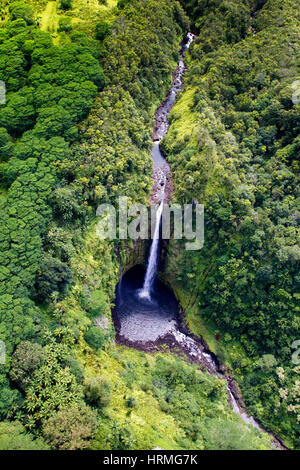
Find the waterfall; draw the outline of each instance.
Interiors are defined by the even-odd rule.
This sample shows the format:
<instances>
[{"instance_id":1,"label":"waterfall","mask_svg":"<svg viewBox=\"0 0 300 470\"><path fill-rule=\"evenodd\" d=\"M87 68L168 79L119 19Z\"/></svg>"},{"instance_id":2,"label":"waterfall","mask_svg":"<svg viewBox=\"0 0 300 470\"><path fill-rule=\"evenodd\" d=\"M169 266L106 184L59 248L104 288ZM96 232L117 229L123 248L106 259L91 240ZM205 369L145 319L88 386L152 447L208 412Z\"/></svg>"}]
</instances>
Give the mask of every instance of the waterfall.
<instances>
[{"instance_id":1,"label":"waterfall","mask_svg":"<svg viewBox=\"0 0 300 470\"><path fill-rule=\"evenodd\" d=\"M151 301L151 289L155 278L157 265L158 261L159 237L160 224L162 215L164 201L162 200L156 213L155 230L153 240L151 246L145 278L143 287L140 293L140 297Z\"/></svg>"}]
</instances>

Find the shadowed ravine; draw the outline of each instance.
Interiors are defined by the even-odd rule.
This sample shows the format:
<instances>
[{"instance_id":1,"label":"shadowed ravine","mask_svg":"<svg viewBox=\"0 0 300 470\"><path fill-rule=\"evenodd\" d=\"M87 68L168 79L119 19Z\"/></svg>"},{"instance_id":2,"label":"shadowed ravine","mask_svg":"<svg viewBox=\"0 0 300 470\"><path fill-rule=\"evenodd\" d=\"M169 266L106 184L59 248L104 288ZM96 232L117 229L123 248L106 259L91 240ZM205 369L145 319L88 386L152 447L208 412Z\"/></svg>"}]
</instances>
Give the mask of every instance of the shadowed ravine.
<instances>
[{"instance_id":1,"label":"shadowed ravine","mask_svg":"<svg viewBox=\"0 0 300 470\"><path fill-rule=\"evenodd\" d=\"M158 350L162 344L166 345L177 354L180 354L197 364L199 368L219 377L227 382L228 399L235 413L239 414L245 423L250 424L263 431L261 426L251 417L247 413L243 406L243 401L236 384L231 375L224 374L224 368L219 365L203 340L192 336L183 325L182 317L178 303L174 295L163 283L156 279L156 271L159 263L160 247L159 239L154 239L149 252L146 273L142 266L136 266L129 270L121 279L116 291L116 305L114 313L114 321L117 334L116 338L118 342L141 350L150 351ZM154 145L152 153L154 166L153 179L153 193L150 200L161 206L162 202L169 203L172 191L172 186L170 166L161 153L159 146L160 141L167 132L169 127L168 116L174 104L176 96L182 88L185 67L183 59L184 54L195 37L189 32L186 40L181 46L179 63L173 77L173 85L165 100L156 112L153 137ZM274 435L273 445L280 449L286 448ZM160 214L156 219L156 224L160 224Z\"/></svg>"}]
</instances>

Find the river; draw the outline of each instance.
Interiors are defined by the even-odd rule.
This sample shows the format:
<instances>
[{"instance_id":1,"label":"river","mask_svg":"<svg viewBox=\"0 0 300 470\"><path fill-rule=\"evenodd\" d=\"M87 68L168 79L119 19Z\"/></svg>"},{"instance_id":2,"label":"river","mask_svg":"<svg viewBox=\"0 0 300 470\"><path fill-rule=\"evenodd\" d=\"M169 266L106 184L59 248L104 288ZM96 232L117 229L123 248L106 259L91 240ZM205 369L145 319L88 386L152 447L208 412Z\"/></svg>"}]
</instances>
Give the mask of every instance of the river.
<instances>
[{"instance_id":1,"label":"river","mask_svg":"<svg viewBox=\"0 0 300 470\"><path fill-rule=\"evenodd\" d=\"M116 306L114 314L114 321L117 334L116 339L120 343L149 352L158 350L162 344L167 344L169 348L178 354L178 350L192 362L197 364L200 369L216 376L225 381L228 395L228 400L235 413L239 414L245 423L253 426L262 431L265 431L256 420L246 412L240 392L232 375L224 373L225 368L220 365L214 356L209 350L204 340L192 336L184 326L178 303L173 293L162 283L155 278L160 252L159 240L153 239L150 251L146 273L142 266L135 266L123 276L116 291ZM160 142L167 133L169 128L169 114L175 102L176 96L182 88L185 70L184 56L194 39L193 33L189 33L181 45L178 65L173 76L173 84L165 100L156 111L153 138L153 148L152 153L154 170L153 175L153 191L150 201L158 204L169 203L172 195L172 182L170 166L160 151ZM273 438L273 446L279 450L286 448L276 437L271 434ZM157 218L156 223L161 223Z\"/></svg>"}]
</instances>

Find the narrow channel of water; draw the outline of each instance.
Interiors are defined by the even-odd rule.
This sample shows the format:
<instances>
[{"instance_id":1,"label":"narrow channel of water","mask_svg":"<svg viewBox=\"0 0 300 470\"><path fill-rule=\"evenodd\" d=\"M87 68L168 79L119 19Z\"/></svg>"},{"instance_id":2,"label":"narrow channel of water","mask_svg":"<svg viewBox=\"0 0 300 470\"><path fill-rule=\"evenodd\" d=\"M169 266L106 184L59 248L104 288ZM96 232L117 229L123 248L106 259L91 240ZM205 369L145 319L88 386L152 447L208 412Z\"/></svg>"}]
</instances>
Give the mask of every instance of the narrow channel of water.
<instances>
[{"instance_id":1,"label":"narrow channel of water","mask_svg":"<svg viewBox=\"0 0 300 470\"><path fill-rule=\"evenodd\" d=\"M156 217L155 228L153 239L150 250L147 267L143 287L139 294L140 298L145 299L151 302L151 297L157 270L159 251L159 233L164 201L162 200L160 204L156 213Z\"/></svg>"}]
</instances>

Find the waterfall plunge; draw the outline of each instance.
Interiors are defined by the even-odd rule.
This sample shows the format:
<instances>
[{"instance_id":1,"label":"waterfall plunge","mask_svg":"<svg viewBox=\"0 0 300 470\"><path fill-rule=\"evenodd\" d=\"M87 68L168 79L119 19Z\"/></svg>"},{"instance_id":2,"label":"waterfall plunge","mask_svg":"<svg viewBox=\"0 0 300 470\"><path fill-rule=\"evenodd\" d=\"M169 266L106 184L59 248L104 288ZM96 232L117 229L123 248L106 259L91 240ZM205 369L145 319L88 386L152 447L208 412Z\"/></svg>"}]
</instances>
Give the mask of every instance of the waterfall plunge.
<instances>
[{"instance_id":1,"label":"waterfall plunge","mask_svg":"<svg viewBox=\"0 0 300 470\"><path fill-rule=\"evenodd\" d=\"M168 97L159 112L160 119L156 119L156 124L158 124L155 129L156 136L155 141L158 141L154 148L152 154L155 166L160 169L161 191L159 195L161 202L156 214L156 221L154 237L152 243L144 282L142 290L139 293L139 297L146 300L151 301L151 291L155 278L158 261L159 235L160 224L162 215L166 181L166 177L161 168L163 166L164 158L160 151L159 143L163 137L167 134L169 126L168 116L174 104L176 95L180 92L183 82L183 77L185 69L184 61L183 60L185 51L188 50L194 38L193 34L189 32L187 35L187 42L182 46L180 54L180 60L173 79L173 86Z\"/></svg>"},{"instance_id":2,"label":"waterfall plunge","mask_svg":"<svg viewBox=\"0 0 300 470\"><path fill-rule=\"evenodd\" d=\"M155 279L156 271L158 260L159 236L160 225L162 214L163 209L164 201L162 200L156 213L155 230L153 240L151 246L145 278L143 287L139 294L140 297L146 299L150 301L151 299L151 290Z\"/></svg>"}]
</instances>

